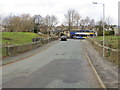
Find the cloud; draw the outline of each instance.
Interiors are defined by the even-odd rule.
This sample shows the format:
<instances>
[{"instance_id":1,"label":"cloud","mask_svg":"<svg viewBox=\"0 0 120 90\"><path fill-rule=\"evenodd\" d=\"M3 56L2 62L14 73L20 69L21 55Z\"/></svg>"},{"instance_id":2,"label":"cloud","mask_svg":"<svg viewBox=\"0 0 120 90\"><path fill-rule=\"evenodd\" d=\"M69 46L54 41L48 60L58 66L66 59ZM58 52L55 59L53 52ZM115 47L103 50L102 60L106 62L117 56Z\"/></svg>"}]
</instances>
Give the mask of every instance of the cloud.
<instances>
[{"instance_id":1,"label":"cloud","mask_svg":"<svg viewBox=\"0 0 120 90\"><path fill-rule=\"evenodd\" d=\"M56 15L59 19L61 22L64 18L64 15L67 11L68 9L72 8L78 11L83 18L87 16L88 16L93 19L98 20L102 17L102 5L93 5L92 2L95 1L103 3L105 3L105 14L106 16L110 16L114 19L114 23L116 24L118 19L117 20L118 16L118 1L120 0L0 0L0 10L2 11L1 13L7 14L11 13L16 14L28 13L32 15L37 14L39 14L45 16L48 14L52 15L50 14Z\"/></svg>"}]
</instances>

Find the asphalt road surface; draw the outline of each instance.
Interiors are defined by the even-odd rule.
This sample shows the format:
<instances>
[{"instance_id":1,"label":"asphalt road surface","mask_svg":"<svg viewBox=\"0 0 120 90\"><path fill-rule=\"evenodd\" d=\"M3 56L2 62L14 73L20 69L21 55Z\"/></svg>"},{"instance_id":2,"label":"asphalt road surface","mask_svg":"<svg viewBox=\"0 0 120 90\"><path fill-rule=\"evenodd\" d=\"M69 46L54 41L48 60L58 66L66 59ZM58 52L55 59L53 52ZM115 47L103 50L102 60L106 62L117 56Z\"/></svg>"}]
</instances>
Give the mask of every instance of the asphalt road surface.
<instances>
[{"instance_id":1,"label":"asphalt road surface","mask_svg":"<svg viewBox=\"0 0 120 90\"><path fill-rule=\"evenodd\" d=\"M92 69L88 62L83 49L82 46L82 40L69 40L67 41L59 41L52 45L48 48L41 52L28 58L3 66L2 71L3 69L2 78L2 87L5 88L100 88L100 86L95 75L94 74Z\"/></svg>"}]
</instances>

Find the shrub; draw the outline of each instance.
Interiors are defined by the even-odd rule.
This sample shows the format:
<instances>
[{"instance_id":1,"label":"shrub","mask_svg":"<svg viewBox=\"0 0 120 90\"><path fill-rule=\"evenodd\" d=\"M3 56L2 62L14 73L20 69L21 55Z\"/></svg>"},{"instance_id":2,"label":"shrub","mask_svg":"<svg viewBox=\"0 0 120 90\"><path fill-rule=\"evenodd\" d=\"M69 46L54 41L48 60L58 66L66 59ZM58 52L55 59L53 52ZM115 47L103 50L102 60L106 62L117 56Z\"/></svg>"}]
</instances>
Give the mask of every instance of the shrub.
<instances>
[{"instance_id":1,"label":"shrub","mask_svg":"<svg viewBox=\"0 0 120 90\"><path fill-rule=\"evenodd\" d=\"M112 35L114 35L114 31L105 31L105 35L107 36Z\"/></svg>"}]
</instances>

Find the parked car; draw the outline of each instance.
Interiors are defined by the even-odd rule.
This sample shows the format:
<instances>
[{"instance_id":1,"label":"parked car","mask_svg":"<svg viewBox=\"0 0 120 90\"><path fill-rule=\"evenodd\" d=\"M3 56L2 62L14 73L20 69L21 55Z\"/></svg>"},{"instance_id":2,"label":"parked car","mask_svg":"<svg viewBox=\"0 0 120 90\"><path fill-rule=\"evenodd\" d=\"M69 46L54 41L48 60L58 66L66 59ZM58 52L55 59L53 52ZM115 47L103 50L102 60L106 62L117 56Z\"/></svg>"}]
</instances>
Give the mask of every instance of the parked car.
<instances>
[{"instance_id":1,"label":"parked car","mask_svg":"<svg viewBox=\"0 0 120 90\"><path fill-rule=\"evenodd\" d=\"M61 36L61 41L67 41L67 37L65 36Z\"/></svg>"}]
</instances>

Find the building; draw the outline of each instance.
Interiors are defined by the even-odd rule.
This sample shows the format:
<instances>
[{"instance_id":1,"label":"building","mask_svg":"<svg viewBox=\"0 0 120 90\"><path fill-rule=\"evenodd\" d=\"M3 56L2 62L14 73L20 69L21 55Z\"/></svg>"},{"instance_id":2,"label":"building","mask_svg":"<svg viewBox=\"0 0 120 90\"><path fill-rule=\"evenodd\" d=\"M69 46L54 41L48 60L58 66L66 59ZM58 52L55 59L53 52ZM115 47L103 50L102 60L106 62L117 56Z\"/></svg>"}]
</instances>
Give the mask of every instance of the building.
<instances>
[{"instance_id":1,"label":"building","mask_svg":"<svg viewBox=\"0 0 120 90\"><path fill-rule=\"evenodd\" d=\"M0 25L0 32L3 32L5 30L3 25Z\"/></svg>"},{"instance_id":2,"label":"building","mask_svg":"<svg viewBox=\"0 0 120 90\"><path fill-rule=\"evenodd\" d=\"M120 26L117 26L115 27L114 28L115 35L120 35Z\"/></svg>"}]
</instances>

